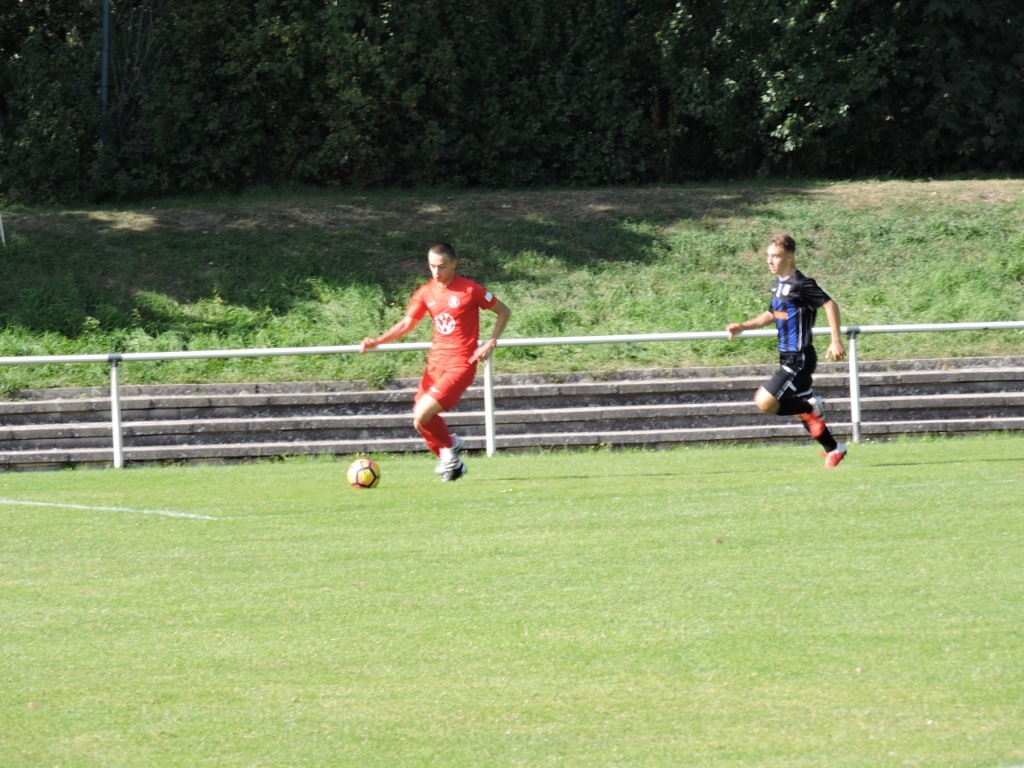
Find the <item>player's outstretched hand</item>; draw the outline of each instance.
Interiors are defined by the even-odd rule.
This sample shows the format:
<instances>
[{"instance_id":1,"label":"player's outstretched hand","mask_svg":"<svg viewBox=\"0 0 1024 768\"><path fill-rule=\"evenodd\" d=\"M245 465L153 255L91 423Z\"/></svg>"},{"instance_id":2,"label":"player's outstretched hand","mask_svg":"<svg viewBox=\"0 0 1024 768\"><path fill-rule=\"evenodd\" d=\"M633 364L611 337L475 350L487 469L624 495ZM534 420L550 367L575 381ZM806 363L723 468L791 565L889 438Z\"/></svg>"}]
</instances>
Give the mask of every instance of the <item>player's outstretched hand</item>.
<instances>
[{"instance_id":1,"label":"player's outstretched hand","mask_svg":"<svg viewBox=\"0 0 1024 768\"><path fill-rule=\"evenodd\" d=\"M372 349L379 345L376 339L372 337L365 337L360 344L359 352L360 354L365 353L368 349Z\"/></svg>"},{"instance_id":2,"label":"player's outstretched hand","mask_svg":"<svg viewBox=\"0 0 1024 768\"><path fill-rule=\"evenodd\" d=\"M731 323L727 325L726 329L729 339L733 338L737 335L742 332L743 329L741 323Z\"/></svg>"},{"instance_id":3,"label":"player's outstretched hand","mask_svg":"<svg viewBox=\"0 0 1024 768\"><path fill-rule=\"evenodd\" d=\"M845 357L846 353L844 345L841 342L835 341L830 344L826 353L826 360L832 359L830 360L840 361Z\"/></svg>"}]
</instances>

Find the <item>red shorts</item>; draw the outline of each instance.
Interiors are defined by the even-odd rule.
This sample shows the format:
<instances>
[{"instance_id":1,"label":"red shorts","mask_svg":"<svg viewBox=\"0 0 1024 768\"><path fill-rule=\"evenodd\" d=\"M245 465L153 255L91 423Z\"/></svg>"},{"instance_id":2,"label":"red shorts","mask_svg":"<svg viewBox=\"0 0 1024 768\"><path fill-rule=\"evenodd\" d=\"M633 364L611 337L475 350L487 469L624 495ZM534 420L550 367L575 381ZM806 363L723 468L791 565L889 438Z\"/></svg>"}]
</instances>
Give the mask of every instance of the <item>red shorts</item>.
<instances>
[{"instance_id":1,"label":"red shorts","mask_svg":"<svg viewBox=\"0 0 1024 768\"><path fill-rule=\"evenodd\" d=\"M442 406L443 410L448 411L455 407L465 392L473 383L477 368L475 364L469 366L465 368L453 368L433 365L429 363L421 379L415 400L418 401L423 395L429 395Z\"/></svg>"}]
</instances>

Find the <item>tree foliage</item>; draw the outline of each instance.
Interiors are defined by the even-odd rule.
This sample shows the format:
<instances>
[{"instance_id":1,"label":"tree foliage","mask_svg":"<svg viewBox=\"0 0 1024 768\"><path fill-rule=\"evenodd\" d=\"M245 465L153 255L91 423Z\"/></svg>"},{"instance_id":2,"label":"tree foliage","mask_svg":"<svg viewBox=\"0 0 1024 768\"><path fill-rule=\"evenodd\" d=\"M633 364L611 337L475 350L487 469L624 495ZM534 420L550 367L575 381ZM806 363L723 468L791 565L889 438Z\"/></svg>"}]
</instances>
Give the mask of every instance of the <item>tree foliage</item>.
<instances>
[{"instance_id":1,"label":"tree foliage","mask_svg":"<svg viewBox=\"0 0 1024 768\"><path fill-rule=\"evenodd\" d=\"M1010 0L393 0L112 0L110 87L106 111L99 101L101 20L96 0L34 0L4 4L0 19L0 195L23 200L115 199L291 183L361 186L435 184L502 186L625 183L766 175L833 176L1021 170L1024 159L1024 4Z\"/></svg>"}]
</instances>

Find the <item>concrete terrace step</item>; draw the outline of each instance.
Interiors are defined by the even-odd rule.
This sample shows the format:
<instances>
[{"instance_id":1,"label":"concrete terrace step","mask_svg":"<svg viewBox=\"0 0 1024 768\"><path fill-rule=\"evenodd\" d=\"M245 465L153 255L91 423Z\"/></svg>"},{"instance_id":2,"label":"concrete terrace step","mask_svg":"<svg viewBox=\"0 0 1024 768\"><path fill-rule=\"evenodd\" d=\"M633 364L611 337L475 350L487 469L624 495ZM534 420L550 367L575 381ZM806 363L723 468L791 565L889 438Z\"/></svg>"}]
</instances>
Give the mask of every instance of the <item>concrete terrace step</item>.
<instances>
[{"instance_id":1,"label":"concrete terrace step","mask_svg":"<svg viewBox=\"0 0 1024 768\"><path fill-rule=\"evenodd\" d=\"M620 430L573 432L553 432L498 436L496 443L500 450L534 450L538 448L570 448L608 446L658 448L690 443L725 441L742 442L776 440L806 440L806 434L798 423L781 422L774 425L715 428ZM425 451L422 441L417 438L362 441L311 441L158 446L126 448L124 454L126 463L217 461L249 460L287 455L348 455L373 452L395 453ZM874 437L888 437L910 434L940 433L948 435L987 431L1024 431L1024 417L1012 418L891 422L867 424L862 427L862 434ZM0 451L0 466L25 468L82 465L110 466L112 459L110 448ZM484 437L466 437L467 450L478 451L484 449ZM832 425L833 433L841 440L849 436L850 424L837 423Z\"/></svg>"},{"instance_id":2,"label":"concrete terrace step","mask_svg":"<svg viewBox=\"0 0 1024 768\"><path fill-rule=\"evenodd\" d=\"M692 428L688 429L618 431L565 433L559 432L522 435L498 436L497 448L564 447L583 446L621 446L666 447L686 443L703 443L719 441L745 442L784 439L806 441L808 436L799 423L780 421L774 425L729 427L709 429ZM926 433L963 434L981 431L1024 431L1024 416L1013 418L889 422L870 425L870 431L862 428L862 432L879 437ZM850 423L831 423L830 428L837 439L841 440L851 435Z\"/></svg>"},{"instance_id":3,"label":"concrete terrace step","mask_svg":"<svg viewBox=\"0 0 1024 768\"><path fill-rule=\"evenodd\" d=\"M408 413L369 415L324 415L292 417L216 418L175 420L125 421L121 432L130 445L139 446L199 438L213 442L229 442L244 438L248 442L295 442L310 438L363 440L407 435L411 429ZM621 406L593 406L523 410L497 410L494 417L500 432L531 433L542 427L569 432L591 431L595 425L604 424L626 430L654 425L661 427L726 427L754 423L775 422L775 418L759 414L749 401ZM905 419L912 413L916 420L942 418L974 418L1008 417L1024 412L1024 393L912 396L861 399L862 414ZM111 428L108 421L61 424L16 425L0 427L0 449L66 447L106 446L110 444ZM450 425L464 435L483 435L483 411L456 411L447 417ZM850 420L850 405L848 397L826 401L829 420L835 423Z\"/></svg>"},{"instance_id":4,"label":"concrete terrace step","mask_svg":"<svg viewBox=\"0 0 1024 768\"><path fill-rule=\"evenodd\" d=\"M343 411L377 409L391 405L403 412L411 410L410 404L413 390L359 391L340 393L308 393L294 392L278 394L156 395L121 396L122 417L129 420L135 412L145 414L147 419L173 419L187 417L228 417L270 410L297 413L315 413L327 408ZM41 417L51 422L60 423L91 419L110 413L109 394L97 395L69 399L35 399L0 403L0 419L6 424L34 421Z\"/></svg>"},{"instance_id":5,"label":"concrete terrace step","mask_svg":"<svg viewBox=\"0 0 1024 768\"><path fill-rule=\"evenodd\" d=\"M416 439L360 441L318 441L216 444L206 445L179 445L126 448L124 454L126 463L260 459L289 455L344 455L357 453L380 452L395 453L425 451L422 441L417 435ZM0 452L0 465L12 467L51 466L67 466L83 464L110 465L112 461L111 448L93 448L35 450L11 452L7 451Z\"/></svg>"},{"instance_id":6,"label":"concrete terrace step","mask_svg":"<svg viewBox=\"0 0 1024 768\"><path fill-rule=\"evenodd\" d=\"M129 462L234 460L291 454L421 451L424 445L411 427L411 404L417 380L404 378L374 391L357 382L126 386L121 391L125 459ZM496 377L496 443L502 449L612 445L664 446L693 441L807 439L799 421L761 415L751 403L753 391L774 371L775 365L554 374L511 374ZM983 429L1024 430L1024 357L940 360L872 362L861 364L861 435L881 437L926 432L962 433ZM20 399L0 403L0 468L66 466L78 464L109 464L112 458L108 392L102 387L83 389L33 390L19 393ZM851 433L847 364L822 364L815 378L817 393L826 396L829 424L840 438ZM483 391L480 379L447 420L474 451L484 449Z\"/></svg>"},{"instance_id":7,"label":"concrete terrace step","mask_svg":"<svg viewBox=\"0 0 1024 768\"><path fill-rule=\"evenodd\" d=\"M387 413L408 414L415 386L378 391L246 393L130 395L121 397L122 420L163 420L309 416L325 412L358 415ZM495 401L508 409L554 407L568 400L580 405L610 405L707 402L712 394L716 402L750 402L752 392L764 381L767 374L754 376L691 378L662 378L627 381L495 384ZM864 399L928 394L1024 392L1024 368L1016 369L864 373L861 377L861 392ZM60 424L95 421L110 417L109 395L89 392L88 396L21 400L0 402L0 423L5 425L49 423ZM827 373L816 376L816 390L830 400L842 399L849 391L848 374ZM479 383L468 390L463 400L463 408L480 409L484 390Z\"/></svg>"},{"instance_id":8,"label":"concrete terrace step","mask_svg":"<svg viewBox=\"0 0 1024 768\"><path fill-rule=\"evenodd\" d=\"M322 416L274 418L178 420L165 420L123 423L122 433L126 447L194 442L215 443L245 442L278 443L342 440L367 442L389 438L415 437L409 414L368 416ZM495 421L499 432L527 433L539 427L564 431L587 431L603 425L620 429L643 428L652 423L668 426L728 426L737 420L744 422L753 418L764 419L748 402L692 405L624 406L600 408L568 408L527 411L495 411ZM27 425L0 427L0 450L90 447L103 448L111 444L111 427L108 421L91 423ZM484 436L484 415L482 411L460 412L447 415L448 425L467 438Z\"/></svg>"}]
</instances>

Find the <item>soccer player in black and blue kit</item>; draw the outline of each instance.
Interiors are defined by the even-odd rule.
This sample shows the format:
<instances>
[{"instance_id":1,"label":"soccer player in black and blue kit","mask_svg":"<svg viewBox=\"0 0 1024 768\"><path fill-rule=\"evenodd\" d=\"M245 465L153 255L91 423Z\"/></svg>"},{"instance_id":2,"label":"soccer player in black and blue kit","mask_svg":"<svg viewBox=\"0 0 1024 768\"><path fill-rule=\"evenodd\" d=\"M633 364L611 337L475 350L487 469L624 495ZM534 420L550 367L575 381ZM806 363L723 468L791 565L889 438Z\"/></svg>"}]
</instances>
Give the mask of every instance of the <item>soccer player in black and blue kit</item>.
<instances>
[{"instance_id":1,"label":"soccer player in black and blue kit","mask_svg":"<svg viewBox=\"0 0 1024 768\"><path fill-rule=\"evenodd\" d=\"M729 324L726 329L730 339L744 331L760 328L774 322L777 326L780 367L771 379L759 388L755 395L755 404L765 414L792 415L800 419L809 433L825 450L825 467L836 467L846 455L846 447L838 444L825 423L822 401L813 395L812 378L817 362L817 355L812 342L812 330L819 307L825 310L831 330L831 339L825 359L842 360L846 353L841 338L839 308L835 301L819 287L815 280L807 277L796 269L795 260L796 243L790 235L777 235L772 237L766 250L768 268L776 277L771 288L771 301L769 310L744 322Z\"/></svg>"}]
</instances>

